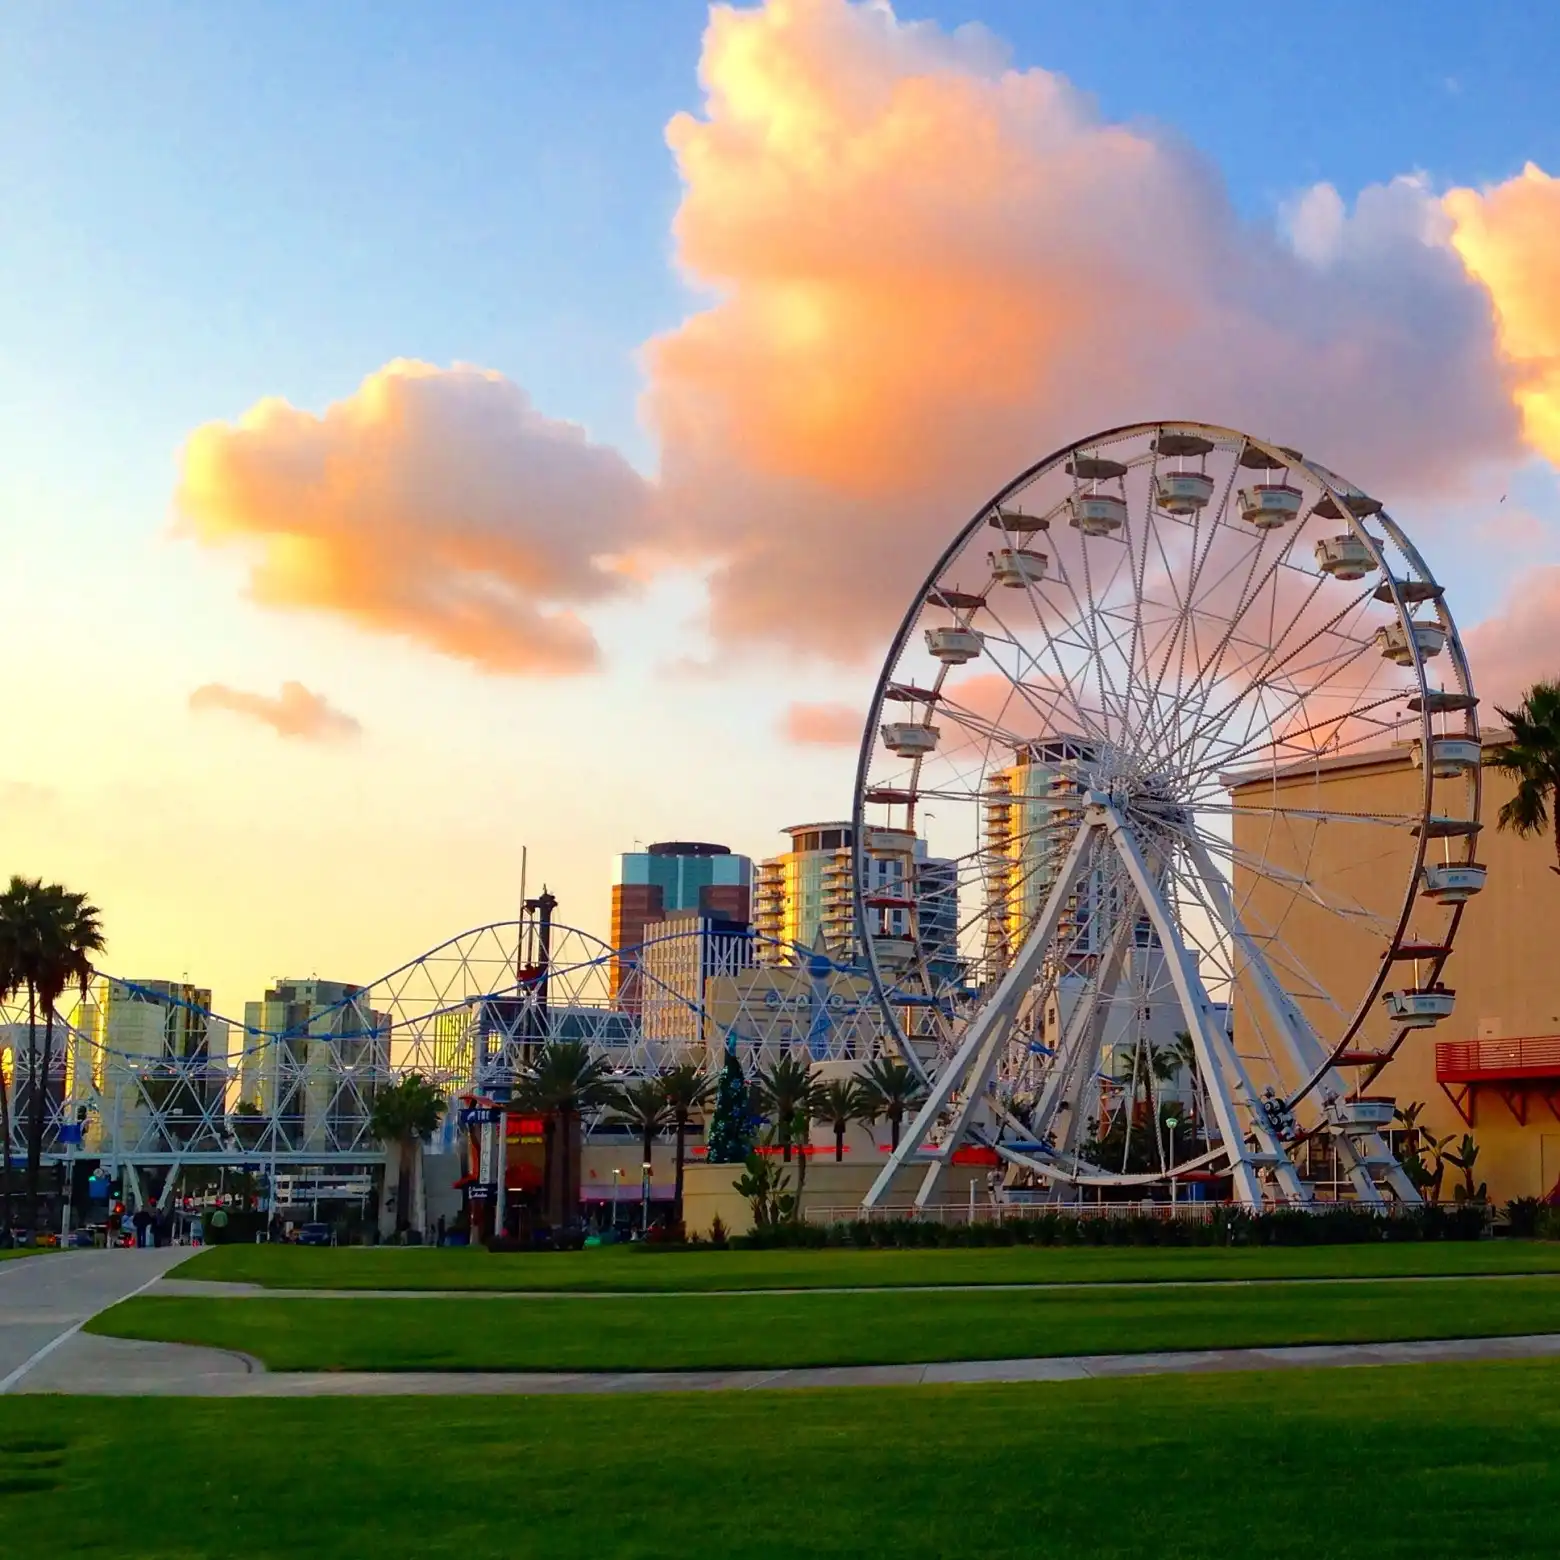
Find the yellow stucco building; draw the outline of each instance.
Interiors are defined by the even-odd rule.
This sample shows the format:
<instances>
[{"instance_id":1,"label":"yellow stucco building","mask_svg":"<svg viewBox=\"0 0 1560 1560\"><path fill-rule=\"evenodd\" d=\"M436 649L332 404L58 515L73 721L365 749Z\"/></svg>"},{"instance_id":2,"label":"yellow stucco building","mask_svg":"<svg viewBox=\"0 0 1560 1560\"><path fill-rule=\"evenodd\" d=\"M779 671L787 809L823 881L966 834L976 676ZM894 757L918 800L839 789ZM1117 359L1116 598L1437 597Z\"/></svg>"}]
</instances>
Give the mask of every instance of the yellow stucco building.
<instances>
[{"instance_id":1,"label":"yellow stucco building","mask_svg":"<svg viewBox=\"0 0 1560 1560\"><path fill-rule=\"evenodd\" d=\"M1390 1047L1395 1030L1379 997L1346 1054L1343 1080L1366 1096L1392 1095L1400 1105L1421 1102L1420 1126L1454 1145L1471 1129L1480 1150L1474 1174L1494 1202L1551 1192L1560 1182L1560 888L1550 838L1522 838L1496 828L1500 808L1513 794L1514 782L1486 766L1492 739L1486 736L1481 811L1483 824L1473 856L1488 870L1484 890L1466 901L1440 981L1456 993L1454 1012L1435 1027L1407 1032L1386 1066L1367 1060ZM1273 938L1274 962L1289 962L1302 1009L1329 1043L1344 1022L1337 1008L1350 1009L1375 980L1389 939L1380 928L1397 922L1411 888L1400 945L1444 943L1450 913L1412 880L1413 832L1367 821L1414 814L1422 803L1425 782L1411 744L1320 763L1286 779L1233 786L1236 897L1254 925ZM1325 887L1333 912L1240 865L1242 857L1295 870ZM1428 984L1434 963L1400 956L1389 964L1383 990ZM1434 813L1465 817L1473 781L1471 777L1435 787ZM1466 837L1429 839L1425 863L1468 859ZM1440 1196L1449 1201L1462 1174L1448 1167ZM1243 991L1237 996L1237 1040L1249 1004ZM1333 913L1340 904L1358 907L1355 916ZM1314 982L1332 1001L1305 991ZM1305 816L1325 811L1326 824Z\"/></svg>"}]
</instances>

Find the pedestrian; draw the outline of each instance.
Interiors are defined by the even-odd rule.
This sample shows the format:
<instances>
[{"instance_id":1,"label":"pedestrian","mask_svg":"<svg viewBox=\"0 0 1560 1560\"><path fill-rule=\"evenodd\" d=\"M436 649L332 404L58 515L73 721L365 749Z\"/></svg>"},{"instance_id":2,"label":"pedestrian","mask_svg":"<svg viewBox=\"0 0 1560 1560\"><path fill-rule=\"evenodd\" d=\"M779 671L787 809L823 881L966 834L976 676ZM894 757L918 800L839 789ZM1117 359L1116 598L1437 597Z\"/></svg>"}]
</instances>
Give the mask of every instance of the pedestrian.
<instances>
[{"instance_id":1,"label":"pedestrian","mask_svg":"<svg viewBox=\"0 0 1560 1560\"><path fill-rule=\"evenodd\" d=\"M144 1207L138 1206L131 1220L135 1235L135 1244L138 1248L146 1246L149 1217Z\"/></svg>"}]
</instances>

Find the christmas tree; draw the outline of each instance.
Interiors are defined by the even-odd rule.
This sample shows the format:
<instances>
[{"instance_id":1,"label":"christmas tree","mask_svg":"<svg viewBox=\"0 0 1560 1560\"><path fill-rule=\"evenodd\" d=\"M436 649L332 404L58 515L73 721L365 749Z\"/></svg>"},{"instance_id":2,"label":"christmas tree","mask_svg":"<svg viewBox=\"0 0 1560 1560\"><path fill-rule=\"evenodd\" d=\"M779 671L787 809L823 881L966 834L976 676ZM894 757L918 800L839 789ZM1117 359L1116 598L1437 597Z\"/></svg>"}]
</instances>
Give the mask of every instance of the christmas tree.
<instances>
[{"instance_id":1,"label":"christmas tree","mask_svg":"<svg viewBox=\"0 0 1560 1560\"><path fill-rule=\"evenodd\" d=\"M717 1086L715 1101L707 1136L707 1162L724 1164L743 1163L752 1147L754 1120L750 1107L748 1086L731 1037L728 1035L723 1067Z\"/></svg>"}]
</instances>

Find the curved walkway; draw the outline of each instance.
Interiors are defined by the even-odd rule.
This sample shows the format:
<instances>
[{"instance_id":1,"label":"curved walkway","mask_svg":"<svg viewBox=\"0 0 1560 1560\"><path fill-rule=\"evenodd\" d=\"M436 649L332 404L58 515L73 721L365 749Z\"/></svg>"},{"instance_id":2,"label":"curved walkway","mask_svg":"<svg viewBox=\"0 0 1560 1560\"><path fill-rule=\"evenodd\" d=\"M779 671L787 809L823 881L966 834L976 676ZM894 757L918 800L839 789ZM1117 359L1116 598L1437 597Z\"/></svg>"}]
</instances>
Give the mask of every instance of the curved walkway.
<instances>
[{"instance_id":1,"label":"curved walkway","mask_svg":"<svg viewBox=\"0 0 1560 1560\"><path fill-rule=\"evenodd\" d=\"M42 1253L35 1257L0 1264L0 1395L17 1390L38 1366L79 1334L80 1328L95 1315L119 1301L152 1286L164 1273L190 1256L187 1247L140 1250L90 1250Z\"/></svg>"},{"instance_id":2,"label":"curved walkway","mask_svg":"<svg viewBox=\"0 0 1560 1560\"><path fill-rule=\"evenodd\" d=\"M1560 1356L1560 1334L1464 1340L1308 1346L808 1369L618 1373L541 1372L267 1372L259 1361L227 1351L78 1334L34 1368L14 1391L86 1394L236 1397L289 1397L409 1395L601 1394L772 1390L1056 1381L1153 1375L1472 1361L1519 1360Z\"/></svg>"},{"instance_id":3,"label":"curved walkway","mask_svg":"<svg viewBox=\"0 0 1560 1560\"><path fill-rule=\"evenodd\" d=\"M80 1330L92 1317L123 1299L156 1286L157 1292L308 1297L309 1293L164 1279L189 1253L175 1250L68 1252L0 1265L0 1393L285 1397L292 1396L560 1394L777 1390L831 1387L1058 1381L1148 1375L1560 1357L1560 1334L1347 1345L1322 1345L804 1369L641 1372L268 1372L260 1361L233 1351L90 1335ZM458 1291L460 1297L518 1298L513 1291ZM370 1298L374 1291L335 1291L344 1298ZM412 1291L425 1299L451 1292Z\"/></svg>"}]
</instances>

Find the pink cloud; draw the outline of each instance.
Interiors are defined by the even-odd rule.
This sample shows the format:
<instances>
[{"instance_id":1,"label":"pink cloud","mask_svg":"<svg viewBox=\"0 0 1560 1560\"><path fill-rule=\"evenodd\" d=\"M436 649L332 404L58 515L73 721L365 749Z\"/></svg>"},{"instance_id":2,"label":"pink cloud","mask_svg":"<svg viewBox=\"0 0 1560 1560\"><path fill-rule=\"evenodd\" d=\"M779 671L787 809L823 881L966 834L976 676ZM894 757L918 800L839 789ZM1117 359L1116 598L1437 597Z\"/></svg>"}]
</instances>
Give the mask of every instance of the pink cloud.
<instances>
[{"instance_id":1,"label":"pink cloud","mask_svg":"<svg viewBox=\"0 0 1560 1560\"><path fill-rule=\"evenodd\" d=\"M788 741L804 745L857 747L861 741L864 715L862 709L839 703L810 703L794 702L787 707L782 720L782 733Z\"/></svg>"},{"instance_id":2,"label":"pink cloud","mask_svg":"<svg viewBox=\"0 0 1560 1560\"><path fill-rule=\"evenodd\" d=\"M1315 195L1287 235L1239 219L1214 172L1184 145L1106 120L1060 75L1011 68L988 33L898 21L888 7L835 0L776 0L758 9L713 8L701 63L704 112L675 116L667 133L686 187L674 228L682 269L716 301L648 347L647 415L660 437L667 508L692 548L724 560L712 579L712 624L718 639L777 641L847 659L871 654L939 548L993 489L1046 451L1098 428L1173 412L1284 439L1392 501L1457 483L1473 463L1517 449L1518 424L1488 302L1447 242L1452 220L1417 179L1366 190L1352 209Z\"/></svg>"},{"instance_id":3,"label":"pink cloud","mask_svg":"<svg viewBox=\"0 0 1560 1560\"><path fill-rule=\"evenodd\" d=\"M1485 724L1497 722L1496 706L1512 707L1535 681L1560 681L1560 566L1548 565L1531 569L1511 587L1498 610L1462 635Z\"/></svg>"},{"instance_id":4,"label":"pink cloud","mask_svg":"<svg viewBox=\"0 0 1560 1560\"><path fill-rule=\"evenodd\" d=\"M188 698L189 709L196 712L225 711L251 719L269 727L281 737L313 741L323 741L355 737L361 734L361 724L352 716L332 706L323 695L315 693L296 681L283 682L278 698L238 689L219 683L208 684L194 690Z\"/></svg>"},{"instance_id":5,"label":"pink cloud","mask_svg":"<svg viewBox=\"0 0 1560 1560\"><path fill-rule=\"evenodd\" d=\"M205 546L237 548L251 557L250 593L266 605L329 611L500 673L569 674L593 669L599 657L595 636L573 608L611 597L630 587L634 553L643 541L651 490L618 452L590 442L581 427L542 416L519 387L495 372L397 360L367 377L357 391L317 416L275 398L259 402L234 424L210 423L194 432L185 449L176 506L190 533Z\"/></svg>"}]
</instances>

